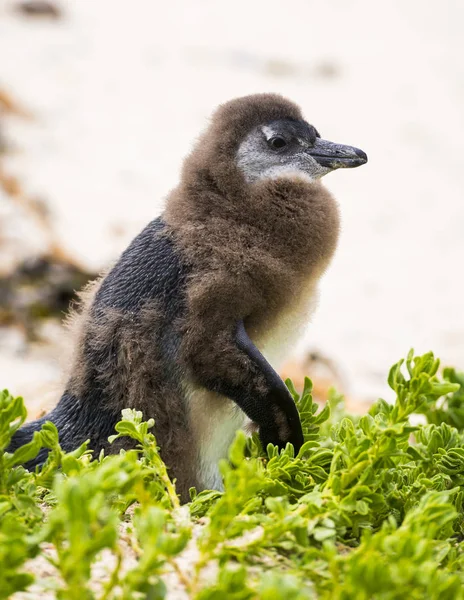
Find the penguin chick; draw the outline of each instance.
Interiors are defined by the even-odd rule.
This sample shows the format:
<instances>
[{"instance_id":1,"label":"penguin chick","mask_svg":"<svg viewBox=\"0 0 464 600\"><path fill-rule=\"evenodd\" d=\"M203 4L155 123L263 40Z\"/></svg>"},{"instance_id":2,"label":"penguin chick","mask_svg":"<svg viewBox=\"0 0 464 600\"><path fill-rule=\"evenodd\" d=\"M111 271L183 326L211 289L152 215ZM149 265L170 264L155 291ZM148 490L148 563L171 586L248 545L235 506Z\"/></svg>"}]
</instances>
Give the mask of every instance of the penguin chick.
<instances>
[{"instance_id":1,"label":"penguin chick","mask_svg":"<svg viewBox=\"0 0 464 600\"><path fill-rule=\"evenodd\" d=\"M47 419L57 424L63 449L70 451L87 439L94 451L116 452L125 442L110 446L107 441L125 406L141 410L145 419L153 418L160 451L183 501L188 501L188 487L222 489L218 461L225 456L236 431L251 421L257 427L264 448L270 442L282 448L290 441L297 452L304 441L298 413L287 388L267 359L276 347L284 354L307 320L316 295L316 287L336 248L339 228L338 206L318 180L338 167L355 167L368 161L363 151L322 140L314 127L305 122L298 106L278 95L258 94L229 101L215 112L210 125L184 163L180 184L168 195L165 211L136 237L110 272L88 291L78 315L78 343L68 382L58 405L47 416L26 425L14 435L10 451L28 441ZM28 467L46 459L46 449Z\"/></svg>"}]
</instances>

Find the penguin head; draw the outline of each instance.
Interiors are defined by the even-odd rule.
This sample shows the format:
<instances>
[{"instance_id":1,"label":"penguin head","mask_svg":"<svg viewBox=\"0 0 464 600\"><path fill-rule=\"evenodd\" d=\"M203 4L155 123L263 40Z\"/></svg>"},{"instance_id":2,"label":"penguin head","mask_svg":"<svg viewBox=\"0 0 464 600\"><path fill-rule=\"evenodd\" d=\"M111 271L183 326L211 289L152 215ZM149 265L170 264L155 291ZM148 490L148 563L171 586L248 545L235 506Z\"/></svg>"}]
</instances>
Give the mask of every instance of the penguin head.
<instances>
[{"instance_id":1,"label":"penguin head","mask_svg":"<svg viewBox=\"0 0 464 600\"><path fill-rule=\"evenodd\" d=\"M236 163L248 183L253 183L258 180L267 179L275 179L288 176L298 176L309 181L313 181L322 177L332 171L339 168L353 168L367 163L367 155L361 150L354 147L331 142L323 139L315 128L302 119L292 119L286 118L263 123L253 128L245 137L238 147L236 155Z\"/></svg>"},{"instance_id":2,"label":"penguin head","mask_svg":"<svg viewBox=\"0 0 464 600\"><path fill-rule=\"evenodd\" d=\"M223 104L213 113L210 125L200 138L193 150L184 163L183 182L199 189L214 186L224 194L233 196L245 192L247 187L256 181L296 175L308 181L313 181L338 168L359 166L367 162L367 156L363 151L353 147L322 140L316 129L305 121L300 109L296 104L277 94L262 93L237 98Z\"/></svg>"}]
</instances>

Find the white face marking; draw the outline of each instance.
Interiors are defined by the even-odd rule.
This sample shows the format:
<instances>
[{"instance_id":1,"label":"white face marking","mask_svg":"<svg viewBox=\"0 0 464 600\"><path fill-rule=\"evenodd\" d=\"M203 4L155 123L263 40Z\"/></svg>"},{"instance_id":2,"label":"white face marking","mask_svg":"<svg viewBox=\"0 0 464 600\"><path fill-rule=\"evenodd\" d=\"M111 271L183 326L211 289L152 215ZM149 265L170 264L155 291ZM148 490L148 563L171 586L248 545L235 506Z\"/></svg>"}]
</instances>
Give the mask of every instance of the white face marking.
<instances>
[{"instance_id":1,"label":"white face marking","mask_svg":"<svg viewBox=\"0 0 464 600\"><path fill-rule=\"evenodd\" d=\"M292 152L276 152L269 148L266 142L276 136L281 136L278 130L268 125L265 125L252 131L239 146L236 156L236 161L246 180L250 184L263 179L297 178L309 183L326 175L331 169L320 165L306 150L310 145L307 140L298 138L298 145L293 147Z\"/></svg>"},{"instance_id":2,"label":"white face marking","mask_svg":"<svg viewBox=\"0 0 464 600\"><path fill-rule=\"evenodd\" d=\"M279 179L283 178L294 179L299 179L309 183L313 182L314 178L307 172L290 165L284 165L278 165L262 172L257 178L258 180L267 179ZM269 126L265 125L261 129L265 136L268 141L278 133L275 130ZM306 141L298 138L298 140L302 146L307 147L308 145Z\"/></svg>"},{"instance_id":3,"label":"white face marking","mask_svg":"<svg viewBox=\"0 0 464 600\"><path fill-rule=\"evenodd\" d=\"M268 140L275 136L276 134L274 130L271 127L267 126L263 126L261 129L265 135L267 140Z\"/></svg>"},{"instance_id":4,"label":"white face marking","mask_svg":"<svg viewBox=\"0 0 464 600\"><path fill-rule=\"evenodd\" d=\"M273 167L268 170L263 172L258 178L259 180L266 179L279 179L286 178L296 180L294 179L299 179L305 182L310 183L314 182L316 178L311 177L307 172L293 168L293 167L285 165Z\"/></svg>"}]
</instances>

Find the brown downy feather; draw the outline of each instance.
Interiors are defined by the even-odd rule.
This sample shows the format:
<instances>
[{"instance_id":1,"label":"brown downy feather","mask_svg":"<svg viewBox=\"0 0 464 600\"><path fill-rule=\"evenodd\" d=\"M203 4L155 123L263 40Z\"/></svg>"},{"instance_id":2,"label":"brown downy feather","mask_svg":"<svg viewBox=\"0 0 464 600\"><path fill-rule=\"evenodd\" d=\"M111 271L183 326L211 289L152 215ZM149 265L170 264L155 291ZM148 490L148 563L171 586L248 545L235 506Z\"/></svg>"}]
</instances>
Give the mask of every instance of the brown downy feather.
<instances>
[{"instance_id":1,"label":"brown downy feather","mask_svg":"<svg viewBox=\"0 0 464 600\"><path fill-rule=\"evenodd\" d=\"M188 308L184 329L183 353L204 373L218 369L218 361L227 360L228 373L233 373L237 382L248 375L242 354L234 351L233 338L226 339L235 320L244 318L250 336L257 342L265 337L281 318L299 307L302 296L314 293L314 286L327 266L336 248L339 229L339 218L336 202L319 182L309 183L297 177L261 181L249 187L235 163L235 156L241 140L253 127L278 119L302 119L300 111L293 103L277 95L263 94L233 100L218 109L209 128L185 162L180 185L168 198L165 217L177 246L194 268L187 290Z\"/></svg>"},{"instance_id":2,"label":"brown downy feather","mask_svg":"<svg viewBox=\"0 0 464 600\"><path fill-rule=\"evenodd\" d=\"M67 391L78 398L85 398L85 393L93 384L90 378L95 377L105 391L105 397L108 405L101 407L110 409L118 414L127 407L142 411L145 419L153 418L155 422L155 434L163 457L170 467L170 477L179 481L178 492L184 500L188 499L188 488L196 483L193 476L194 469L189 458L193 442L188 426L186 413L182 397L182 386L166 381L163 375L163 358L156 344L156 332L161 330L162 317L156 301L147 301L137 315L114 309L107 309L99 319L91 318L90 307L101 283L100 279L88 287L82 298L82 305L75 310L72 319L76 328L77 342ZM113 445L104 447L107 451L116 452L121 448L130 449L135 443L128 438L123 438ZM99 356L99 363L90 365L85 357L90 348L93 356Z\"/></svg>"}]
</instances>

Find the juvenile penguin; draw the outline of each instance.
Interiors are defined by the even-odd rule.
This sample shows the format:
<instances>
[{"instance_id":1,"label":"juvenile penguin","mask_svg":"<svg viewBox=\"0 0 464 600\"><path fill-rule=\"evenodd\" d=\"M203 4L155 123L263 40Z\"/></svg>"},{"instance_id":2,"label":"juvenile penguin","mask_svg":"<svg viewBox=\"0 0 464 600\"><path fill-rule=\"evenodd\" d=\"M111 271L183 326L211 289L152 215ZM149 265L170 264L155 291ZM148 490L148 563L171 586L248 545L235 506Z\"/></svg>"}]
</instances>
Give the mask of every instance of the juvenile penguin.
<instances>
[{"instance_id":1,"label":"juvenile penguin","mask_svg":"<svg viewBox=\"0 0 464 600\"><path fill-rule=\"evenodd\" d=\"M283 448L290 441L298 452L304 440L297 410L285 385L267 359L277 350L283 357L306 321L314 304L317 285L336 248L339 229L338 204L318 180L333 169L363 165L368 159L362 150L322 140L316 129L305 121L298 106L276 94L258 94L236 99L218 107L208 128L185 161L179 185L168 196L164 213L152 222L134 239L110 272L89 291L79 311L79 332L74 361L65 390L58 404L48 415L23 427L15 435L9 451L28 441L47 419L56 424L64 450L72 450L87 439L95 452L119 450L107 443L125 406L141 410L145 419L155 418L155 431L161 454L183 500L188 500L188 487L221 489L218 461L225 456L236 431L250 421L257 427L264 447L270 442ZM28 467L46 460L46 449Z\"/></svg>"}]
</instances>

